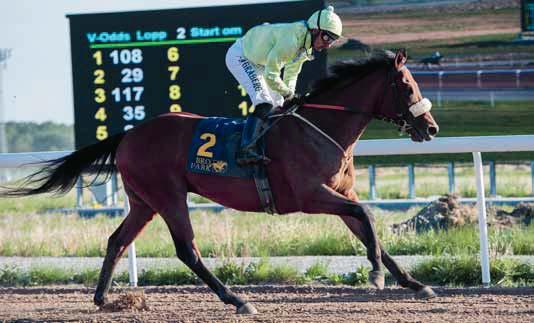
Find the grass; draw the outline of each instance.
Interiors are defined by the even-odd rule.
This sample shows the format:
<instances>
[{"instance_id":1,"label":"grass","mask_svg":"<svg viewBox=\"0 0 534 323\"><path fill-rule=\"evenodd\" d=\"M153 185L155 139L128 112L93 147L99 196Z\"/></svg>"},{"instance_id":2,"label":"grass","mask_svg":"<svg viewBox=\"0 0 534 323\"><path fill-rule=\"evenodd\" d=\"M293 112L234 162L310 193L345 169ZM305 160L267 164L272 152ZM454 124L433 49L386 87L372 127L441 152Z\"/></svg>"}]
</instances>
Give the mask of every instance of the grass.
<instances>
[{"instance_id":1,"label":"grass","mask_svg":"<svg viewBox=\"0 0 534 323\"><path fill-rule=\"evenodd\" d=\"M474 257L459 257L455 258L449 257L447 258L439 258L424 262L416 266L411 272L414 277L425 283L433 285L462 286L470 286L479 285L482 280L480 266L480 261ZM494 285L503 286L532 286L534 283L534 266L527 264L511 260L497 260L490 261L490 277Z\"/></svg>"},{"instance_id":2,"label":"grass","mask_svg":"<svg viewBox=\"0 0 534 323\"><path fill-rule=\"evenodd\" d=\"M359 241L337 217L328 215L309 215L297 214L286 216L271 216L264 214L242 213L228 210L220 213L194 212L191 216L198 246L205 257L255 256L259 257L311 255L365 255L365 249ZM118 217L112 218L100 216L90 219L80 218L75 215L47 214L0 214L0 256L66 256L89 257L104 256L108 238L119 225L122 219ZM389 230L388 225L415 215L416 209L405 212L392 213L376 209L374 212L377 220L377 231L386 249L393 255L431 255L435 256L473 254L478 250L478 230L474 225L437 232L433 231L417 235L411 231L398 236ZM511 229L500 229L490 228L490 249L493 255L534 255L534 226L525 227L515 227ZM168 230L164 222L160 217L156 217L136 240L137 255L141 257L175 257L175 250Z\"/></svg>"},{"instance_id":3,"label":"grass","mask_svg":"<svg viewBox=\"0 0 534 323\"><path fill-rule=\"evenodd\" d=\"M425 233L416 234L412 232L406 233L400 236L392 235L388 235L382 238L382 241L390 253L394 255L431 255L435 256L460 255L470 255L479 253L479 237L477 228L473 226L466 226L442 232L444 231L429 231ZM534 227L530 226L525 228L501 229L490 228L488 232L490 254L495 257L505 255L530 255L534 254L534 247L530 245L534 240L533 236L534 232Z\"/></svg>"},{"instance_id":4,"label":"grass","mask_svg":"<svg viewBox=\"0 0 534 323\"><path fill-rule=\"evenodd\" d=\"M497 194L504 197L512 197L531 196L534 191L532 184L531 167L529 163L503 164L496 162L496 184ZM376 182L377 194L379 198L386 199L408 198L408 168L404 166L376 167ZM436 164L431 167L427 165L420 165L415 167L416 197L427 197L441 195L448 192L448 181L447 164ZM476 192L474 166L470 163L455 163L455 190L462 197L476 197ZM356 167L356 182L355 189L361 199L369 199L368 167ZM489 168L487 164L484 168L484 176L486 192L489 197Z\"/></svg>"},{"instance_id":5,"label":"grass","mask_svg":"<svg viewBox=\"0 0 534 323\"><path fill-rule=\"evenodd\" d=\"M506 135L513 134L517 135L534 133L534 125L531 121L534 117L534 102L530 101L519 101L515 102L497 101L495 107L491 107L489 102L465 101L446 101L442 107L433 107L432 114L440 127L439 137L453 137L487 135ZM377 120L373 120L361 139L379 139L398 138L399 134L395 127L390 124Z\"/></svg>"},{"instance_id":6,"label":"grass","mask_svg":"<svg viewBox=\"0 0 534 323\"><path fill-rule=\"evenodd\" d=\"M272 266L265 260L245 266L230 262L225 263L214 270L215 275L224 283L229 285L282 284L300 284L319 283L335 285L342 284L356 286L366 285L368 280L368 270L360 266L353 272L342 274L332 274L327 271L327 266L321 263L317 263L309 267L304 274L298 273L296 269L288 266ZM481 279L480 262L474 257L447 257L425 261L415 266L411 273L415 278L427 284L443 286L475 286L480 285ZM16 267L2 267L0 271L0 286L4 287L21 286L33 286L75 284L82 284L88 286L94 286L98 279L98 270L88 270L77 272L60 268L36 267L26 271ZM493 284L499 286L534 286L534 265L519 262L511 260L495 260L490 263L490 273ZM138 281L139 286L201 284L200 280L188 269L182 266L175 269L144 270L139 274ZM128 281L128 272L119 272L114 277L115 284L126 285ZM388 281L392 283L392 277L388 275Z\"/></svg>"},{"instance_id":7,"label":"grass","mask_svg":"<svg viewBox=\"0 0 534 323\"><path fill-rule=\"evenodd\" d=\"M1 210L0 212L4 214L27 214L35 212L44 212L47 210L65 208L67 205L74 206L76 200L74 190L65 196L56 196L44 195L36 197L10 198L4 198L0 199Z\"/></svg>"},{"instance_id":8,"label":"grass","mask_svg":"<svg viewBox=\"0 0 534 323\"><path fill-rule=\"evenodd\" d=\"M439 137L486 136L509 135L530 135L534 133L534 123L530 121L534 119L534 102L529 101L519 102L497 102L495 107L491 107L489 102L480 102L448 101L441 107L434 107L432 113L440 128ZM428 154L424 155L383 156L361 157L356 158L356 164L395 164L418 163L432 163L454 161L472 161L472 154ZM399 133L393 125L377 120L373 120L360 139L399 139ZM534 160L534 152L510 152L506 153L483 153L484 161L493 160L507 161L526 160Z\"/></svg>"},{"instance_id":9,"label":"grass","mask_svg":"<svg viewBox=\"0 0 534 323\"><path fill-rule=\"evenodd\" d=\"M243 213L228 210L221 213L193 212L192 219L198 245L203 256L216 257L247 256L264 257L298 255L365 255L365 249L360 242L337 217L326 215L306 215L270 216L265 214ZM47 212L50 208L71 207L75 204L74 192L56 200L47 195L20 199L0 199L0 256L66 256L89 257L104 256L108 238L123 220L119 217L97 216L93 218L81 218L73 214L68 215ZM377 228L380 238L389 252L394 255L432 255L436 256L474 254L478 252L478 229L473 226L420 234L409 232L399 236L390 232L388 226L414 216L418 210L412 209L406 212L388 212L376 209ZM511 229L500 229L490 228L490 248L493 255L534 255L534 226L526 227L517 226ZM138 255L144 257L175 257L175 250L165 223L160 217L156 217L136 241ZM503 196L527 196L532 194L530 165L497 165L497 193ZM377 180L378 196L386 199L407 197L406 167L388 167L377 169ZM447 192L448 184L445 166L440 167L416 167L416 192L419 197L440 195ZM475 196L474 173L471 165L465 164L456 167L456 190L463 196ZM368 197L367 168L357 168L355 191L364 199ZM195 202L205 201L203 197L193 196ZM488 187L488 167L485 168L486 187Z\"/></svg>"}]
</instances>

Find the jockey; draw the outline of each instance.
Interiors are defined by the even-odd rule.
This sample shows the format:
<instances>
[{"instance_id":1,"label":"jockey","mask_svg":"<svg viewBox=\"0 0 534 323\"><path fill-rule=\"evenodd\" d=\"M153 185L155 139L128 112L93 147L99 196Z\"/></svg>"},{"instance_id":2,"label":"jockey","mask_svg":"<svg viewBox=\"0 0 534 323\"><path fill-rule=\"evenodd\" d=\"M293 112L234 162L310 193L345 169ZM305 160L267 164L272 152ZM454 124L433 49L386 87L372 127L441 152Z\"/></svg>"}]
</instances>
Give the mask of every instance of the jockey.
<instances>
[{"instance_id":1,"label":"jockey","mask_svg":"<svg viewBox=\"0 0 534 323\"><path fill-rule=\"evenodd\" d=\"M298 76L304 62L313 59L313 50L320 51L331 46L341 36L342 28L342 22L331 5L326 8L316 11L308 20L291 23L266 24L255 26L233 44L229 49L226 55L226 65L232 74L247 92L255 108L253 113L247 118L243 132L240 151L237 153L236 160L239 165L261 162L267 163L270 159L259 154L253 141L260 132L271 109L275 107L298 102L298 97L295 91ZM283 78L280 76L284 68Z\"/></svg>"}]
</instances>

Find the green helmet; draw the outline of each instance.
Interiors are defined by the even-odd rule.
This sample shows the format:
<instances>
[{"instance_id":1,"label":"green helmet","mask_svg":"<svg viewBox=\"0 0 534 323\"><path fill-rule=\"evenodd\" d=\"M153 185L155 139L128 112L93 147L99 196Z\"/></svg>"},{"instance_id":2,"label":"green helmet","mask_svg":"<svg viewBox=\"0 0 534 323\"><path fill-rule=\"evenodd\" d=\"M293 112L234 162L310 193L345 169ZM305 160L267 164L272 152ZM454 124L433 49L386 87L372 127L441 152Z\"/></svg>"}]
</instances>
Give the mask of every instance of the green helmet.
<instances>
[{"instance_id":1,"label":"green helmet","mask_svg":"<svg viewBox=\"0 0 534 323\"><path fill-rule=\"evenodd\" d=\"M309 18L307 22L310 29L316 29L325 30L330 32L338 36L341 36L342 30L342 24L341 20L338 15L334 11L334 7L329 5L326 9L322 9L317 11Z\"/></svg>"}]
</instances>

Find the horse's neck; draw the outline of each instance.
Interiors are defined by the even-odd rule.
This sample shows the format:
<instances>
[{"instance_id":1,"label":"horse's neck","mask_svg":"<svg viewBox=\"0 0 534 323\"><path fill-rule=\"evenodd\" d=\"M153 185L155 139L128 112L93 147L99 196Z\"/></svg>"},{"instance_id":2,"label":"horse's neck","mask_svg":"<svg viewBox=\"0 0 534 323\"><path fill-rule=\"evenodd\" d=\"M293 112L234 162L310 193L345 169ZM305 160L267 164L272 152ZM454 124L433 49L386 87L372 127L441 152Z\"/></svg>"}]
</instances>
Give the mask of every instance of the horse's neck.
<instances>
[{"instance_id":1,"label":"horse's neck","mask_svg":"<svg viewBox=\"0 0 534 323\"><path fill-rule=\"evenodd\" d=\"M297 112L320 129L338 143L346 150L354 144L364 132L371 119L370 115L350 112L348 111L342 111L302 108Z\"/></svg>"},{"instance_id":2,"label":"horse's neck","mask_svg":"<svg viewBox=\"0 0 534 323\"><path fill-rule=\"evenodd\" d=\"M319 96L307 103L316 104L341 106L353 110L351 111L340 111L324 109L308 108L302 108L299 112L306 118L335 140L345 149L353 145L360 137L371 120L374 110L381 95L384 95L383 91L384 81L377 81L373 74L337 92L333 92L327 95Z\"/></svg>"}]
</instances>

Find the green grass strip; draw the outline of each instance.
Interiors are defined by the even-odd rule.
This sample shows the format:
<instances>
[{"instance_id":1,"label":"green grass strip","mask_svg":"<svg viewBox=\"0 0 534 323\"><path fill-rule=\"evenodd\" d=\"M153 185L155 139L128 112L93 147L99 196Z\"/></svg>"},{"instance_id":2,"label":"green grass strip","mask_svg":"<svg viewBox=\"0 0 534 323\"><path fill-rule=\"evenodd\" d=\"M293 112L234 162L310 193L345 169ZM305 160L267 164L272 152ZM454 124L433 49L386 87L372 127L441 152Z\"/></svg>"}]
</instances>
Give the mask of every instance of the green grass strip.
<instances>
[{"instance_id":1,"label":"green grass strip","mask_svg":"<svg viewBox=\"0 0 534 323\"><path fill-rule=\"evenodd\" d=\"M205 257L263 257L286 256L366 256L366 250L363 245L338 218L326 215L301 215L273 217L263 214L255 214L229 211L218 214L199 212L192 212L192 221L195 226L198 246ZM45 256L56 257L105 257L108 238L122 222L123 218L100 216L89 219L81 218L76 215L48 214L14 214L0 215L0 256L10 257L14 256L33 257ZM376 229L385 249L392 255L420 255L439 256L476 254L479 250L479 233L476 225L467 225L439 231L432 231L416 234L413 230L394 235L389 228L389 224L401 222L415 215L416 209L398 213L392 213L376 209L374 212L377 220ZM518 225L512 228L489 227L489 247L492 255L534 255L534 225ZM157 216L136 241L137 256L141 257L158 258L177 257L174 245L165 222Z\"/></svg>"},{"instance_id":2,"label":"green grass strip","mask_svg":"<svg viewBox=\"0 0 534 323\"><path fill-rule=\"evenodd\" d=\"M445 286L474 286L481 285L482 278L480 260L474 257L463 256L461 257L442 257L420 263L412 269L411 274L417 279L427 284ZM497 259L490 261L490 276L492 285L516 287L523 286L534 286L534 265L520 262L513 260L503 260Z\"/></svg>"},{"instance_id":3,"label":"green grass strip","mask_svg":"<svg viewBox=\"0 0 534 323\"><path fill-rule=\"evenodd\" d=\"M295 284L320 283L332 285L342 284L356 286L366 285L368 281L368 268L359 267L353 272L345 274L332 274L327 271L328 266L323 263L317 263L311 266L302 274L292 267L288 266L272 266L266 258L256 263L252 263L247 266L231 262L226 262L213 270L216 275L223 283L232 285L281 284ZM428 284L443 286L477 286L481 284L480 262L474 257L438 258L418 264L412 269L411 274L417 279ZM61 268L37 267L25 272L17 267L7 267L0 268L0 286L4 287L79 284L94 286L98 281L99 270L87 270L80 272L75 272ZM490 269L492 284L498 286L534 286L534 265L511 260L495 260L490 263ZM139 286L178 285L202 284L198 277L184 267L169 269L143 270L139 275L138 280ZM120 285L128 285L128 275L126 271L114 275L114 281ZM392 277L388 275L387 280L390 285L395 283Z\"/></svg>"}]
</instances>

